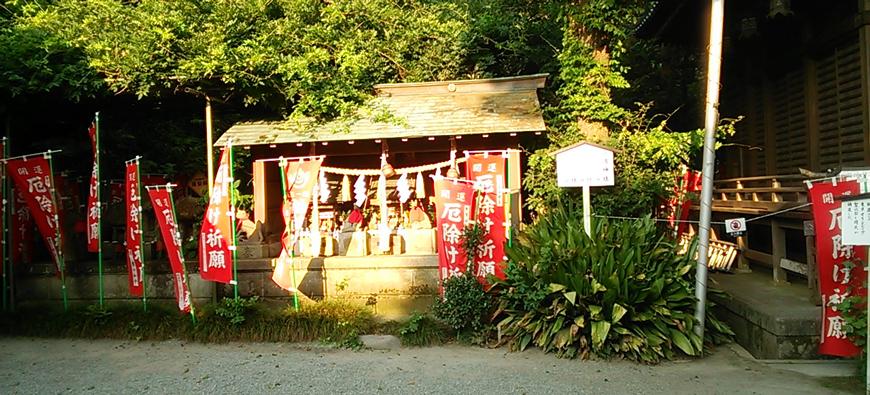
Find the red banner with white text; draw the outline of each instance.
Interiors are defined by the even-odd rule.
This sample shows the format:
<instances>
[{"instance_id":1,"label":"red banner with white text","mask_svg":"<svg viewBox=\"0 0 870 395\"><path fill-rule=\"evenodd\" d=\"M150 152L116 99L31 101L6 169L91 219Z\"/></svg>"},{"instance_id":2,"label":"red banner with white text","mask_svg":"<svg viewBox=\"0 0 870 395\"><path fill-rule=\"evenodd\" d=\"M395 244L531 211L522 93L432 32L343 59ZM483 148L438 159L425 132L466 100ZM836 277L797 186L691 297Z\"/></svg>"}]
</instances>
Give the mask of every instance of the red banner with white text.
<instances>
[{"instance_id":1,"label":"red banner with white text","mask_svg":"<svg viewBox=\"0 0 870 395\"><path fill-rule=\"evenodd\" d=\"M89 135L92 145L93 158L92 172L90 182L87 210L86 235L87 247L89 252L100 252L99 242L100 220L100 208L98 192L99 184L99 160L96 123L92 123L88 130Z\"/></svg>"},{"instance_id":2,"label":"red banner with white text","mask_svg":"<svg viewBox=\"0 0 870 395\"><path fill-rule=\"evenodd\" d=\"M475 182L475 188L479 191L478 222L485 232L483 240L475 252L475 274L484 285L488 276L494 276L500 279L505 279L506 259L505 248L507 229L505 210L506 193L505 166L506 157L502 155L502 151L496 151L489 153L482 153L469 156L466 165L467 178Z\"/></svg>"},{"instance_id":3,"label":"red banner with white text","mask_svg":"<svg viewBox=\"0 0 870 395\"><path fill-rule=\"evenodd\" d=\"M51 256L56 266L58 275L62 269L61 264L61 234L58 227L58 211L55 204L53 181L49 160L43 156L33 156L29 157L7 161L7 172L13 180L17 189L21 191L27 206L45 242Z\"/></svg>"},{"instance_id":4,"label":"red banner with white text","mask_svg":"<svg viewBox=\"0 0 870 395\"><path fill-rule=\"evenodd\" d=\"M472 222L472 217L474 197L473 183L442 178L436 178L434 182L434 199L436 211L436 219L439 262L439 276L440 284L449 277L464 275L467 267L467 257L462 245L462 239L465 226Z\"/></svg>"},{"instance_id":5,"label":"red banner with white text","mask_svg":"<svg viewBox=\"0 0 870 395\"><path fill-rule=\"evenodd\" d=\"M125 239L127 260L128 276L128 282L131 296L142 296L144 289L144 275L141 246L142 226L140 222L142 206L139 179L139 167L137 161L133 161L126 164L126 174L125 178L126 182L126 225L127 227Z\"/></svg>"},{"instance_id":6,"label":"red banner with white text","mask_svg":"<svg viewBox=\"0 0 870 395\"><path fill-rule=\"evenodd\" d=\"M840 197L860 194L859 182L842 180L836 183L828 182L814 182L807 193L812 205L813 223L815 231L816 256L823 307L822 312L822 329L819 354L847 357L858 355L861 351L846 336L842 314L838 306L848 296L850 287L858 289L866 275L859 262L866 261L867 256L865 247L855 248L841 244L841 225L842 221ZM866 296L866 289L861 288L858 293ZM846 262L856 262L855 267L850 267Z\"/></svg>"},{"instance_id":7,"label":"red banner with white text","mask_svg":"<svg viewBox=\"0 0 870 395\"><path fill-rule=\"evenodd\" d=\"M10 234L11 249L10 254L12 262L26 264L32 262L33 252L33 231L34 225L33 220L25 199L19 188L13 188L11 193L13 204L13 210L11 218L11 236Z\"/></svg>"},{"instance_id":8,"label":"red banner with white text","mask_svg":"<svg viewBox=\"0 0 870 395\"><path fill-rule=\"evenodd\" d=\"M233 182L230 178L228 151L225 147L222 154L209 198L209 204L205 212L199 236L199 266L201 279L229 284L233 281L233 259L230 247L233 243L232 237L233 225L231 213L231 201L230 191Z\"/></svg>"},{"instance_id":9,"label":"red banner with white text","mask_svg":"<svg viewBox=\"0 0 870 395\"><path fill-rule=\"evenodd\" d=\"M180 311L189 313L191 309L190 295L184 268L184 264L181 247L181 239L176 220L170 192L168 189L160 188L148 189L149 195L162 236L172 271L177 305Z\"/></svg>"},{"instance_id":10,"label":"red banner with white text","mask_svg":"<svg viewBox=\"0 0 870 395\"><path fill-rule=\"evenodd\" d=\"M295 163L288 163L285 174L287 182L288 195L292 203L292 211L294 227L298 233L301 229L313 195L313 189L318 179L319 171L323 158L315 158L313 159L299 161Z\"/></svg>"}]
</instances>

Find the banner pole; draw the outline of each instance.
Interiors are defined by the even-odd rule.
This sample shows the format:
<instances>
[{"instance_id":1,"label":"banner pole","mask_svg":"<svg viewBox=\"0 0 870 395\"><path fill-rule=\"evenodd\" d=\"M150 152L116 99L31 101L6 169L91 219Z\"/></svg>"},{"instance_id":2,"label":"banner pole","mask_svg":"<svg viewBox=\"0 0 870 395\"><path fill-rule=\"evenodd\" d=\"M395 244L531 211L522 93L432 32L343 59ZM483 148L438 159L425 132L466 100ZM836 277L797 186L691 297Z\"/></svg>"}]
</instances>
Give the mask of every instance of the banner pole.
<instances>
[{"instance_id":1,"label":"banner pole","mask_svg":"<svg viewBox=\"0 0 870 395\"><path fill-rule=\"evenodd\" d=\"M182 271L186 289L188 294L184 296L189 297L191 319L193 324L196 326L195 309L186 266L182 244L179 243L179 253L181 260ZM170 205L172 213L172 219L176 226L176 232L180 232L177 227L178 224L176 215L173 195L171 186L167 185L168 193L170 200Z\"/></svg>"},{"instance_id":2,"label":"banner pole","mask_svg":"<svg viewBox=\"0 0 870 395\"><path fill-rule=\"evenodd\" d=\"M290 232L291 241L289 253L291 262L291 280L294 286L293 299L293 303L295 311L299 311L298 290L296 287L294 249L293 247L294 243L293 231ZM281 209L284 209L283 205L287 203L286 174L286 162L282 160L279 164L281 171L280 176L281 180L283 201ZM285 228L289 230L290 226L290 223L285 223ZM292 207L291 212L292 214ZM282 244L283 246L283 239Z\"/></svg>"},{"instance_id":3,"label":"banner pole","mask_svg":"<svg viewBox=\"0 0 870 395\"><path fill-rule=\"evenodd\" d=\"M96 207L98 212L97 221L98 262L98 279L99 307L104 308L104 281L103 276L102 231L101 226L102 222L101 187L100 162L100 112L95 112L95 150L94 155L96 178Z\"/></svg>"},{"instance_id":4,"label":"banner pole","mask_svg":"<svg viewBox=\"0 0 870 395\"><path fill-rule=\"evenodd\" d=\"M232 140L230 139L226 146L228 153L229 188L232 243L231 247L232 253L233 277L234 299L239 300L238 279L237 268L238 264L237 259L237 233L236 229L237 225L235 203L236 205L235 183L233 171L233 159Z\"/></svg>"},{"instance_id":5,"label":"banner pole","mask_svg":"<svg viewBox=\"0 0 870 395\"><path fill-rule=\"evenodd\" d=\"M138 203L139 204L137 216L138 216L139 230L138 228L139 236L140 260L142 267L142 294L143 310L147 313L147 306L146 269L145 264L142 226L143 228L142 215L142 204L141 185L140 166L139 157L136 157L135 162L137 181L136 179Z\"/></svg>"},{"instance_id":6,"label":"banner pole","mask_svg":"<svg viewBox=\"0 0 870 395\"><path fill-rule=\"evenodd\" d=\"M7 247L9 237L7 235L9 229L7 212L8 202L8 195L6 178L6 168L4 165L0 172L1 176L0 183L2 183L2 197L0 197L0 202L2 202L2 223L3 225L0 236L2 240L2 308L4 312L8 310L9 303L8 298L7 273L9 269L10 260L8 258L9 249ZM6 136L1 138L3 148L2 157L8 156L7 141Z\"/></svg>"},{"instance_id":7,"label":"banner pole","mask_svg":"<svg viewBox=\"0 0 870 395\"><path fill-rule=\"evenodd\" d=\"M509 154L505 161L505 186L508 191L507 198L507 203L505 211L506 224L505 224L507 243L508 247L512 247L512 229L513 225L512 218L512 194L510 184L510 161L511 156Z\"/></svg>"},{"instance_id":8,"label":"banner pole","mask_svg":"<svg viewBox=\"0 0 870 395\"><path fill-rule=\"evenodd\" d=\"M56 227L56 256L61 278L61 286L64 311L68 311L68 299L65 278L65 264L63 254L63 250L61 226L58 213L57 196L57 191L55 185L53 166L53 159L49 152L46 154L49 164L49 170L51 181L50 191L51 191L52 202L54 209L54 219Z\"/></svg>"}]
</instances>

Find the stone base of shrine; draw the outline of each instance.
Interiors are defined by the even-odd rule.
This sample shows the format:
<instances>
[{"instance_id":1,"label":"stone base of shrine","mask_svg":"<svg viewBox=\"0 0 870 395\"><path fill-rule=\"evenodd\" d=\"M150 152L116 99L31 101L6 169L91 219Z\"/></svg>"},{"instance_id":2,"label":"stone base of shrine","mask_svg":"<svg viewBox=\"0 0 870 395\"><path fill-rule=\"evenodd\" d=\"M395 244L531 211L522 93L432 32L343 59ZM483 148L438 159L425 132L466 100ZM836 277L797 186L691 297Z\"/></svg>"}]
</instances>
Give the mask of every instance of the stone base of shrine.
<instances>
[{"instance_id":1,"label":"stone base of shrine","mask_svg":"<svg viewBox=\"0 0 870 395\"><path fill-rule=\"evenodd\" d=\"M725 291L729 296L724 298L711 296L711 300L717 304L716 311L717 315L728 324L736 334L736 341L758 359L816 359L821 358L817 352L821 331L821 307L816 305L810 300L805 281L775 285L771 280L771 275L753 267L754 272L743 274L711 273L710 287Z\"/></svg>"},{"instance_id":2,"label":"stone base of shrine","mask_svg":"<svg viewBox=\"0 0 870 395\"><path fill-rule=\"evenodd\" d=\"M403 318L415 311L424 312L434 302L438 288L438 255L385 255L381 256L348 257L344 256L310 258L293 258L293 271L289 274L295 281L302 297L313 299L336 298L370 306L377 315L389 319ZM274 260L268 259L240 260L238 267L238 282L240 295L256 295L268 299L292 299L292 293L279 288L272 280ZM218 284L218 295L232 295L232 286Z\"/></svg>"},{"instance_id":3,"label":"stone base of shrine","mask_svg":"<svg viewBox=\"0 0 870 395\"><path fill-rule=\"evenodd\" d=\"M351 257L294 258L292 276L296 280L300 298L317 300L335 298L370 306L377 315L388 320L406 317L415 311L425 312L435 300L438 290L438 255L394 255ZM61 283L59 278L51 274L52 265L32 265L30 273L17 273L15 280L16 304L22 307L52 303L61 304ZM255 296L272 301L292 301L292 293L279 288L272 280L273 259L248 259L237 262L239 294L245 297ZM66 276L68 296L71 304L94 304L99 298L98 277L95 273ZM157 303L174 303L174 293L171 276L167 272L168 264L159 260L147 263L155 270L166 268L163 273L148 274L147 286L148 300ZM103 278L105 299L109 303L138 303L142 300L129 296L127 275L119 268L107 267ZM201 304L233 295L233 286L200 280L198 273L190 273L190 283L194 304ZM196 266L188 262L188 268Z\"/></svg>"}]
</instances>

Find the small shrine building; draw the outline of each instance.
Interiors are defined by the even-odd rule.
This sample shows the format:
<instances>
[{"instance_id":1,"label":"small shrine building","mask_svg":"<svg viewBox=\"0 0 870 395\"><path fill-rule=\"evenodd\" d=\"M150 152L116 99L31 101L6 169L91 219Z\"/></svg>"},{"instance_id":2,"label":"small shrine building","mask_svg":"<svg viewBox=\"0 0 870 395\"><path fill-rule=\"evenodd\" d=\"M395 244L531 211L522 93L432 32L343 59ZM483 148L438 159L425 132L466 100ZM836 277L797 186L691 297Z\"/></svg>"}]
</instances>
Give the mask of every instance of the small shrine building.
<instances>
[{"instance_id":1,"label":"small shrine building","mask_svg":"<svg viewBox=\"0 0 870 395\"><path fill-rule=\"evenodd\" d=\"M434 218L429 199L433 193L431 176L437 173L463 178L466 153L477 151L498 152L506 158L507 189L511 191L509 222L517 225L522 217L521 179L523 158L520 143L546 131L537 92L545 84L547 73L525 76L472 80L374 85L375 97L356 117L319 124L307 121L243 122L235 124L215 142L216 148L230 144L236 149L250 149L253 163L253 221L263 224L255 244L240 242L239 259L274 258L281 249L267 247L278 243L285 226L282 216L282 188L279 164L280 158L322 156L319 195L314 197L304 229L299 230L309 238L319 232L322 241L318 252L301 240L296 256L435 255ZM386 222L391 230L390 248L386 250L378 240L384 233L375 231L375 223ZM353 227L346 226L350 214L356 210L365 217ZM378 193L378 180L386 180L386 195Z\"/></svg>"}]
</instances>

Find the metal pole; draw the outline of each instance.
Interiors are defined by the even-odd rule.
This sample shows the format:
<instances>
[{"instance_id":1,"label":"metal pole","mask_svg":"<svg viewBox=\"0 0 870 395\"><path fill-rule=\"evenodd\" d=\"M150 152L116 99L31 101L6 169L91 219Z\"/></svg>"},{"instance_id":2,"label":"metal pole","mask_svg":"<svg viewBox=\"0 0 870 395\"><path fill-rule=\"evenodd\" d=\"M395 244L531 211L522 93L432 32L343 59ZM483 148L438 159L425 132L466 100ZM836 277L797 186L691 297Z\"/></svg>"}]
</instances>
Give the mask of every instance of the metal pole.
<instances>
[{"instance_id":1,"label":"metal pole","mask_svg":"<svg viewBox=\"0 0 870 395\"><path fill-rule=\"evenodd\" d=\"M718 105L719 99L724 10L725 0L711 0L710 37L708 52L707 83L705 106L705 133L703 153L702 184L698 240L699 248L696 272L696 283L695 294L697 301L695 316L697 323L695 332L703 342L707 296L707 269L712 208L713 177L714 175L716 131L718 120Z\"/></svg>"},{"instance_id":2,"label":"metal pole","mask_svg":"<svg viewBox=\"0 0 870 395\"><path fill-rule=\"evenodd\" d=\"M208 190L212 191L214 183L214 173L213 150L213 140L212 117L212 113L210 97L206 96L205 116L206 132L206 148L207 170Z\"/></svg>"}]
</instances>

